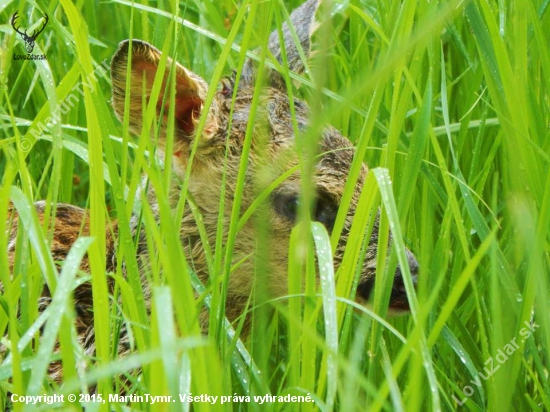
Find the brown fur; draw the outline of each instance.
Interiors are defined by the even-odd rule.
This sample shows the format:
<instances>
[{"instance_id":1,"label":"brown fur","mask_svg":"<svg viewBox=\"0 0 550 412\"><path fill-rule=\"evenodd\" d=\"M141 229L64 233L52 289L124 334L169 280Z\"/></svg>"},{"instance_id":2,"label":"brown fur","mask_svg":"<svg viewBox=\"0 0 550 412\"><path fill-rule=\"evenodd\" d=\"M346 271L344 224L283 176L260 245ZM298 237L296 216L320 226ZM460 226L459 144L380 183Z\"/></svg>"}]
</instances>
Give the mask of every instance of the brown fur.
<instances>
[{"instance_id":1,"label":"brown fur","mask_svg":"<svg viewBox=\"0 0 550 412\"><path fill-rule=\"evenodd\" d=\"M224 160L227 149L224 228L227 233L238 171L256 83L256 65L251 59L245 65L236 96L232 99L235 83L234 79L225 79L208 110L205 126L200 136L196 136L196 130L209 87L203 79L169 58L157 105L159 115L168 81L169 68L175 64L176 78L174 156L174 173L181 179L185 174L193 141L198 138L198 148L191 166L188 192L201 213L210 245L215 244ZM277 71L270 71L256 120L258 126L254 133L247 171L242 207L243 212L250 206L258 192L285 172L299 164L296 147L296 138L285 81ZM270 252L268 256L257 256L246 259L229 278L226 313L231 321L241 314L253 288L254 266L258 258L264 259L270 270L266 278L267 289L274 297L287 294L287 270L290 233L295 223L286 208L301 191L301 176L297 171L274 190L269 201ZM122 42L112 60L112 84L113 106L118 118L123 119L125 97L129 93L130 130L140 136L143 127L142 98L148 104L161 55L159 51L145 42L134 40L132 46L130 90L125 89L130 46L128 41ZM322 221L330 232L355 152L353 145L334 128L326 127L320 135L317 162L314 169L313 184L319 203L314 217ZM58 205L51 252L57 261L63 261L69 249L78 236L87 234L89 230L87 212L74 206ZM181 241L196 273L206 283L209 277L206 259L195 220L187 208L180 229ZM94 346L91 286L85 283L75 291L75 300L79 335L88 352L93 354ZM308 53L318 0L308 0L290 16L304 52ZM376 221L360 277L357 300L363 303L368 299L375 277L378 225ZM334 258L336 268L341 263L361 190L367 173L367 167L363 165ZM255 228L251 219L236 237L232 264L240 261L255 250ZM285 24L283 33L289 68L300 73L304 66L289 27ZM395 277L390 306L406 311L407 303L399 268ZM295 121L299 130L304 131L308 126L308 107L304 102L294 100ZM108 237L108 271L115 270L117 223L113 222ZM166 140L168 107L166 105L158 139L161 153ZM270 38L270 50L281 63L281 48L276 31ZM143 238L138 248L139 262L149 262L147 247ZM179 199L180 187L175 183L170 196L173 208ZM13 259L16 231L15 223L10 233L10 259ZM411 272L416 276L418 265L413 255L407 251ZM148 197L154 213L158 213L154 190L149 190ZM56 363L51 371L55 378L60 379L60 365ZM119 350L128 351L124 330ZM49 293L46 287L41 306L48 304ZM37 213L43 218L43 203L37 203ZM135 217L131 226L135 234L139 226ZM81 265L84 271L90 270L86 257ZM144 281L145 295L149 296L148 284Z\"/></svg>"}]
</instances>

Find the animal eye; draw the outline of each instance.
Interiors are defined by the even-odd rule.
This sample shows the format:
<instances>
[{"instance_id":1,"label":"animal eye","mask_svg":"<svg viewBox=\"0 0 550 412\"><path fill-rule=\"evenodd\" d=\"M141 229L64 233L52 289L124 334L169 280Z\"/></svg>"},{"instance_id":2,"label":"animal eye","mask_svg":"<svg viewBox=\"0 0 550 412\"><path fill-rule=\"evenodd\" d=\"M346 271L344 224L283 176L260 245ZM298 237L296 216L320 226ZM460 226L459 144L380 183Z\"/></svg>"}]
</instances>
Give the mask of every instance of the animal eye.
<instances>
[{"instance_id":1,"label":"animal eye","mask_svg":"<svg viewBox=\"0 0 550 412\"><path fill-rule=\"evenodd\" d=\"M300 203L299 199L297 195L280 195L275 197L274 202L274 207L278 214L293 222L296 221Z\"/></svg>"},{"instance_id":2,"label":"animal eye","mask_svg":"<svg viewBox=\"0 0 550 412\"><path fill-rule=\"evenodd\" d=\"M338 208L338 206L332 199L327 196L321 196L316 199L311 220L317 221L324 225L329 232L332 230L335 220ZM292 222L296 222L300 206L300 200L298 195L276 195L274 199L274 206L277 213Z\"/></svg>"},{"instance_id":3,"label":"animal eye","mask_svg":"<svg viewBox=\"0 0 550 412\"><path fill-rule=\"evenodd\" d=\"M318 198L315 209L315 213L313 217L313 220L317 221L324 225L327 231L331 232L334 225L338 209L338 205L331 199L323 196Z\"/></svg>"}]
</instances>

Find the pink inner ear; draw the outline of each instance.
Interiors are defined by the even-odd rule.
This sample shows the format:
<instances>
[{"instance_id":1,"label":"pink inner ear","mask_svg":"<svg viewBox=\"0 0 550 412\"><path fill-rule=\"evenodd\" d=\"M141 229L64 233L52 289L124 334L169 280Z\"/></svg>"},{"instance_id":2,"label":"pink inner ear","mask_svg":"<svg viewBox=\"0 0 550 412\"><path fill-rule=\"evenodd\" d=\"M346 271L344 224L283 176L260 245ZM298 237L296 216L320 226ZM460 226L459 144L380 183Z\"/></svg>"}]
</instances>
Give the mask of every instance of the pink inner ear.
<instances>
[{"instance_id":1,"label":"pink inner ear","mask_svg":"<svg viewBox=\"0 0 550 412\"><path fill-rule=\"evenodd\" d=\"M198 95L192 80L184 75L177 75L176 78L175 115L176 125L187 135L192 135L195 127L193 120L199 117L202 106L202 101ZM149 87L152 87L156 73L157 67L149 62L143 61L133 63L134 70L138 72L141 78L144 72ZM158 113L160 113L162 106L166 84L168 77L169 69L167 69L157 104ZM169 112L169 99L167 95L164 110L164 115L167 116Z\"/></svg>"},{"instance_id":2,"label":"pink inner ear","mask_svg":"<svg viewBox=\"0 0 550 412\"><path fill-rule=\"evenodd\" d=\"M153 82L157 71L157 67L151 63L141 60L136 62L133 58L132 63L132 71L137 72L139 80L143 78L143 72L145 72L146 83L152 87Z\"/></svg>"},{"instance_id":3,"label":"pink inner ear","mask_svg":"<svg viewBox=\"0 0 550 412\"><path fill-rule=\"evenodd\" d=\"M188 93L183 97L179 91L175 98L175 109L174 113L176 124L185 134L189 136L193 134L195 125L194 124L193 119L199 117L202 104L202 102L198 96ZM168 116L170 102L166 100L164 110L164 116ZM157 106L158 112L160 113L162 106L162 96L160 96Z\"/></svg>"},{"instance_id":4,"label":"pink inner ear","mask_svg":"<svg viewBox=\"0 0 550 412\"><path fill-rule=\"evenodd\" d=\"M186 135L192 135L195 127L193 120L199 118L202 104L201 99L196 95L188 93L186 96L181 96L179 90L175 100L175 116L177 123Z\"/></svg>"}]
</instances>

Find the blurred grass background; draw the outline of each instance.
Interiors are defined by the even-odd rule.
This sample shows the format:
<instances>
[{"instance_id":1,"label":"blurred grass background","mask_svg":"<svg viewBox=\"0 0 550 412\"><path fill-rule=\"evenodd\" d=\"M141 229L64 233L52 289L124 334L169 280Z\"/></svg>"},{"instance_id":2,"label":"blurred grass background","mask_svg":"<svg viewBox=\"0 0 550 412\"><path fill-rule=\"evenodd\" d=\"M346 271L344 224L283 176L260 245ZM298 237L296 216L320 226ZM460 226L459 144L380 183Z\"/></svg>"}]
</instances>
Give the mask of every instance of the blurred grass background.
<instances>
[{"instance_id":1,"label":"blurred grass background","mask_svg":"<svg viewBox=\"0 0 550 412\"><path fill-rule=\"evenodd\" d=\"M263 331L254 330L248 350L224 332L201 338L198 323L186 321L198 308L191 297L197 280L188 283L181 247L170 223L154 228L150 211L143 210L149 237L169 246L158 258L150 281L154 284L153 313L146 317L130 232L122 230L119 254L126 263L126 278L120 265L114 275L126 318L121 319L107 298L95 302L97 351L95 359L82 352L72 333L69 291L79 264L66 264L60 277L47 250L48 229L39 226L31 203L45 198L49 206L62 201L91 209L91 243L83 241L74 251L76 257L87 249L93 271L81 279L91 279L98 296L108 296L105 280L105 220L109 216L127 224L134 206L134 192L144 171L157 183L169 179L146 155L153 147L128 135L111 110L109 73L98 77L93 88L79 86L104 61L109 62L119 42L132 36L150 42L208 81L237 67L241 56L238 45L254 50L300 1L161 1L138 4L123 0L104 2L0 1L0 234L5 232L10 199L28 224L24 228L31 242L18 243L17 277L9 278L6 237L0 237L0 280L4 286L0 302L0 327L10 354L0 365L0 400L5 407L7 394L86 393L86 386L98 381L98 391L106 400L118 375L140 365L144 368L139 380L130 376L130 393L215 395L312 394L315 404L264 404L235 402L214 406L215 410L489 410L550 410L549 362L550 162L550 20L547 0L505 1L350 1L329 4L321 11L331 15L315 39L316 53L301 88L292 92L309 101L317 121L331 123L356 144L366 163L377 171L370 176L366 191L382 194L364 207L382 206L381 233L397 226L402 232L395 240L413 250L421 265L417 298L412 315L389 320L392 330L348 302L338 309L338 316L318 312L327 292L317 299L281 299L279 315L265 319ZM47 54L47 61L15 61L12 55L25 53L21 37L14 32L9 21L17 9L24 28L48 13L50 22L37 40L33 54ZM136 354L121 360L114 355L113 338L121 321L134 325ZM66 385L60 388L47 380L46 369L56 338L61 343ZM72 92L79 102L36 140L31 133ZM85 410L189 410L189 404L150 405L134 401L129 409L117 404L88 403ZM36 304L44 277L57 286L56 310L38 318ZM215 245L213 267L221 263L224 245ZM335 274L339 280L354 277L355 266ZM158 194L163 214L169 215L166 193ZM37 410L31 405L13 404L14 410ZM70 409L65 405L40 405L41 409ZM291 259L290 276L303 270ZM193 410L211 410L207 404L194 403ZM331 321L324 327L317 325L322 316ZM317 248L329 247L325 236ZM36 329L44 324L41 342ZM362 236L349 240L361 246Z\"/></svg>"}]
</instances>

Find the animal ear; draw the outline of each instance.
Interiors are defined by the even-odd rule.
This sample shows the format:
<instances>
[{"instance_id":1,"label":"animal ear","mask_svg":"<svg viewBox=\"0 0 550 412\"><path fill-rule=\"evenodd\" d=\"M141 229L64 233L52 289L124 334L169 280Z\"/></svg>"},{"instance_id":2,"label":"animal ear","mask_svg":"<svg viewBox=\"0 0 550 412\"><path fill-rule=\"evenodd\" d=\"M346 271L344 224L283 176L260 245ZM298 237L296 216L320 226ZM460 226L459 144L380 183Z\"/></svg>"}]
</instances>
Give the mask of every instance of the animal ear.
<instances>
[{"instance_id":1,"label":"animal ear","mask_svg":"<svg viewBox=\"0 0 550 412\"><path fill-rule=\"evenodd\" d=\"M132 40L132 46L129 90L126 83L130 41L126 40L120 43L119 48L113 57L111 64L112 94L112 103L117 117L122 121L124 114L125 97L129 93L129 107L130 131L138 136L141 132L143 123L143 98L148 105L151 96L154 80L157 73L161 57L161 52L144 41ZM166 86L172 65L175 65L175 97L174 101L175 125L174 153L179 153L188 148L190 141L194 138L199 119L204 106L209 85L199 76L188 70L168 57L160 92L156 104L157 116L163 116L160 123L159 142L162 148L166 140L167 118L169 112L170 94ZM209 110L207 121L200 137L199 147L208 142L215 134L218 128L218 123L215 115L217 111L217 104L214 100Z\"/></svg>"},{"instance_id":2,"label":"animal ear","mask_svg":"<svg viewBox=\"0 0 550 412\"><path fill-rule=\"evenodd\" d=\"M297 73L302 73L304 69L304 63L300 54L300 49L303 50L304 56L308 59L310 52L312 34L316 28L315 19L316 12L322 0L308 0L290 14L290 22L293 27L289 27L288 22L285 22L282 27L282 35L284 43L284 49L289 69ZM275 30L270 34L268 47L271 52L279 63L283 63L282 52L283 54L283 48L281 44L279 31ZM256 62L249 58L244 65L242 76L242 82L247 85L253 85L256 80ZM269 70L269 80L272 86L283 90L286 88L283 76L275 70ZM299 44L296 43L295 38L299 40Z\"/></svg>"}]
</instances>

